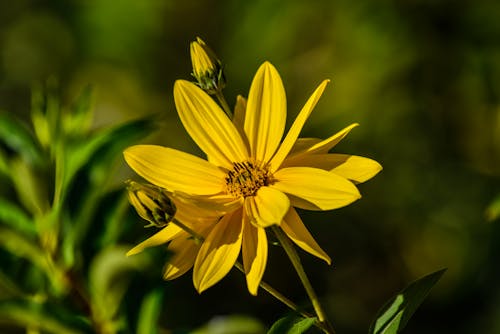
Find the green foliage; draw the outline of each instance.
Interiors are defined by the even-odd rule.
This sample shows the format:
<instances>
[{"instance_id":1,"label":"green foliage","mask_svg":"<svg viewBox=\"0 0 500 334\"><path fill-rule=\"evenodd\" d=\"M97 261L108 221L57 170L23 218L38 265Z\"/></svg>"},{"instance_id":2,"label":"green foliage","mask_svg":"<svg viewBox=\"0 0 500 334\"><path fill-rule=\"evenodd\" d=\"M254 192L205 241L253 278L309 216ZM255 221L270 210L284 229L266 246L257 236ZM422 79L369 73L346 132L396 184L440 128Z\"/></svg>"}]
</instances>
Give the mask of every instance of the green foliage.
<instances>
[{"instance_id":1,"label":"green foliage","mask_svg":"<svg viewBox=\"0 0 500 334\"><path fill-rule=\"evenodd\" d=\"M117 190L111 177L112 169L124 148L153 130L153 122L149 119L137 120L110 128L92 129L92 93L87 87L70 108L62 107L51 81L48 89L34 88L32 99L32 132L27 125L5 114L0 114L0 172L7 178L9 188L5 189L17 194L18 202L0 196L0 257L11 265L3 265L0 274L0 329L5 324L13 328L23 328L29 332L39 332L72 334L96 332L108 334L130 332L130 322L124 314L125 294L136 270L144 269L149 262L147 255L129 258L124 255L129 247L118 244L127 210L126 199L122 190ZM135 307L142 330L153 332L162 301L157 292L149 294L146 288L144 296L150 296ZM93 242L95 229L103 231L101 238ZM108 206L102 208L104 198Z\"/></svg>"},{"instance_id":2,"label":"green foliage","mask_svg":"<svg viewBox=\"0 0 500 334\"><path fill-rule=\"evenodd\" d=\"M304 333L313 326L317 319L315 318L298 318L293 315L289 315L291 316L284 317L275 322L267 333L268 334L300 334Z\"/></svg>"},{"instance_id":3,"label":"green foliage","mask_svg":"<svg viewBox=\"0 0 500 334\"><path fill-rule=\"evenodd\" d=\"M150 292L143 300L139 313L138 317L138 321L136 333L139 334L159 334L158 324L158 319L160 315L162 307L163 295L163 290L157 289Z\"/></svg>"},{"instance_id":4,"label":"green foliage","mask_svg":"<svg viewBox=\"0 0 500 334\"><path fill-rule=\"evenodd\" d=\"M432 287L437 283L446 270L447 269L442 269L421 278L412 283L387 303L378 314L375 321L370 328L369 333L374 334L393 334L400 333L404 328L411 317L416 310L424 300Z\"/></svg>"}]
</instances>

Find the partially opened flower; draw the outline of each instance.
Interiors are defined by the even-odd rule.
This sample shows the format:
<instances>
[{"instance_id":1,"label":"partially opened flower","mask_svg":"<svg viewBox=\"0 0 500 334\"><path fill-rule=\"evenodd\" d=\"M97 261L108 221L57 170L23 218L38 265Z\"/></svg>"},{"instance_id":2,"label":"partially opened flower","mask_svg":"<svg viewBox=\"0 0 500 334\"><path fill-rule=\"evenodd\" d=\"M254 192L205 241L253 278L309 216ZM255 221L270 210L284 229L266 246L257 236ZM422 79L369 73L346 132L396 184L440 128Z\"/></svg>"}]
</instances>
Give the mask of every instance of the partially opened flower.
<instances>
[{"instance_id":1,"label":"partially opened flower","mask_svg":"<svg viewBox=\"0 0 500 334\"><path fill-rule=\"evenodd\" d=\"M362 182L380 171L380 165L372 160L359 157L330 155L326 152L348 132L348 129L323 141L313 140L297 141L301 129L323 92L328 81L323 81L308 100L300 112L283 140L286 117L286 97L281 79L275 68L266 61L258 70L251 85L246 106L241 98L232 123L221 109L203 90L188 81L178 80L174 87L174 97L179 116L188 133L207 155L207 160L174 149L151 145L140 145L129 147L124 153L127 162L137 173L150 182L169 191L174 195L195 207L219 214L221 219L206 229L206 235L194 262L193 282L199 292L207 289L225 276L233 266L241 252L249 292L255 295L266 266L268 245L265 229L276 224L302 249L330 263L330 258L315 241L302 222L293 207L315 210L330 210L347 205L361 197L353 181ZM330 160L326 165L320 162L326 155Z\"/></svg>"}]
</instances>

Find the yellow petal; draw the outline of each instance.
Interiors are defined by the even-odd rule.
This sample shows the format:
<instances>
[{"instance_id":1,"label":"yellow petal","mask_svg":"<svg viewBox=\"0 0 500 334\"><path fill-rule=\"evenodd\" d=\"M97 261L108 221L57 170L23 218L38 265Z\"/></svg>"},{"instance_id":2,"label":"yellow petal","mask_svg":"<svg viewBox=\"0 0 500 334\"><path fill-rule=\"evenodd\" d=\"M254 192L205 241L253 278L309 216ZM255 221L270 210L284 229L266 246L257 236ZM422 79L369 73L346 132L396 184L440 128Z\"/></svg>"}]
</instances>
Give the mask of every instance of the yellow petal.
<instances>
[{"instance_id":1,"label":"yellow petal","mask_svg":"<svg viewBox=\"0 0 500 334\"><path fill-rule=\"evenodd\" d=\"M174 253L172 257L168 261L165 266L163 278L166 280L172 280L179 277L192 268L197 254L201 246L194 241L189 234L183 231L180 235L173 240L168 247L169 251Z\"/></svg>"},{"instance_id":2,"label":"yellow petal","mask_svg":"<svg viewBox=\"0 0 500 334\"><path fill-rule=\"evenodd\" d=\"M237 130L231 121L218 105L201 89L194 84L190 82L182 80L176 80L174 87L174 97L177 110L180 118L186 130L201 149L210 157L210 161L216 165L231 168L233 162L244 161L248 156L247 148Z\"/></svg>"},{"instance_id":3,"label":"yellow petal","mask_svg":"<svg viewBox=\"0 0 500 334\"><path fill-rule=\"evenodd\" d=\"M178 191L189 194L200 195L208 195L220 193L224 188L224 182L225 174L221 169L198 157L173 149L165 147L153 145L138 145L127 148L124 152L125 160L134 171L145 179L154 184L173 192Z\"/></svg>"},{"instance_id":4,"label":"yellow petal","mask_svg":"<svg viewBox=\"0 0 500 334\"><path fill-rule=\"evenodd\" d=\"M270 170L273 172L277 170L280 166L283 161L290 152L300 133L307 119L319 100L329 80L324 80L319 86L313 93L304 106L296 118L286 136L275 155L272 159L270 163Z\"/></svg>"},{"instance_id":5,"label":"yellow petal","mask_svg":"<svg viewBox=\"0 0 500 334\"><path fill-rule=\"evenodd\" d=\"M266 233L264 228L256 227L250 223L245 218L244 225L242 247L242 252L243 264L246 275L247 286L249 291L252 295L257 295L257 291L266 267L268 251L268 246Z\"/></svg>"},{"instance_id":6,"label":"yellow petal","mask_svg":"<svg viewBox=\"0 0 500 334\"><path fill-rule=\"evenodd\" d=\"M361 183L367 181L373 177L382 170L382 167L377 161L367 158L353 155L337 154L330 154L339 160L339 164L330 170L331 172L348 179L353 181L357 183Z\"/></svg>"},{"instance_id":7,"label":"yellow petal","mask_svg":"<svg viewBox=\"0 0 500 334\"><path fill-rule=\"evenodd\" d=\"M361 183L366 181L375 176L378 172L382 170L382 166L377 162L371 159L354 155L338 154L308 154L289 158L282 164L282 167L289 167L298 166L318 168L331 171L332 172L356 183Z\"/></svg>"},{"instance_id":8,"label":"yellow petal","mask_svg":"<svg viewBox=\"0 0 500 334\"><path fill-rule=\"evenodd\" d=\"M358 123L354 123L338 132L332 136L322 141L316 142L316 139L309 139L309 142L313 145L301 151L299 151L288 157L295 157L296 155L307 154L311 154L326 153L341 141L351 130L359 125Z\"/></svg>"},{"instance_id":9,"label":"yellow petal","mask_svg":"<svg viewBox=\"0 0 500 334\"><path fill-rule=\"evenodd\" d=\"M233 123L236 128L242 137L246 140L246 135L244 132L244 123L246 111L246 107L247 103L245 98L243 96L239 95L238 94L236 101L233 118Z\"/></svg>"},{"instance_id":10,"label":"yellow petal","mask_svg":"<svg viewBox=\"0 0 500 334\"><path fill-rule=\"evenodd\" d=\"M243 202L243 198L237 198L235 199L232 195L228 195L223 193L213 195L205 196L190 196L176 192L175 195L190 206L197 207L205 212L211 212L210 216L221 216L229 212L232 212L242 206Z\"/></svg>"},{"instance_id":11,"label":"yellow petal","mask_svg":"<svg viewBox=\"0 0 500 334\"><path fill-rule=\"evenodd\" d=\"M323 260L329 264L331 264L331 259L325 251L318 245L301 220L301 219L294 208L291 208L285 217L281 225L280 226L282 229L294 243L307 252Z\"/></svg>"},{"instance_id":12,"label":"yellow petal","mask_svg":"<svg viewBox=\"0 0 500 334\"><path fill-rule=\"evenodd\" d=\"M194 265L193 282L196 289L200 293L220 281L231 269L236 261L241 249L242 237L242 219L241 210L237 210L236 212L230 213L225 216L218 222L207 236L200 249Z\"/></svg>"},{"instance_id":13,"label":"yellow petal","mask_svg":"<svg viewBox=\"0 0 500 334\"><path fill-rule=\"evenodd\" d=\"M203 207L200 207L196 201L192 200L192 201L182 198L176 197L172 197L172 198L177 209L175 216L175 218L190 228L197 230L207 224L211 224L218 219L221 215L217 211L208 209Z\"/></svg>"},{"instance_id":14,"label":"yellow petal","mask_svg":"<svg viewBox=\"0 0 500 334\"><path fill-rule=\"evenodd\" d=\"M354 184L344 178L337 175L321 169L306 167L291 167L281 169L274 173L274 177L277 181L270 187L304 200L312 205L304 207L304 203L296 202L292 200L292 204L301 208L316 210L329 210L341 207L347 205L360 198L361 196Z\"/></svg>"},{"instance_id":15,"label":"yellow petal","mask_svg":"<svg viewBox=\"0 0 500 334\"><path fill-rule=\"evenodd\" d=\"M276 69L269 62L265 62L257 71L251 85L248 97L244 128L249 144L252 157L261 162L267 162L272 157L280 143L284 130L286 119L286 100L285 91L280 77Z\"/></svg>"},{"instance_id":16,"label":"yellow petal","mask_svg":"<svg viewBox=\"0 0 500 334\"><path fill-rule=\"evenodd\" d=\"M283 192L269 187L261 187L258 191L255 196L246 197L244 203L245 213L248 217L250 222L258 227L268 227L272 225L279 225L290 207L290 200Z\"/></svg>"},{"instance_id":17,"label":"yellow petal","mask_svg":"<svg viewBox=\"0 0 500 334\"><path fill-rule=\"evenodd\" d=\"M146 248L157 246L166 243L174 238L180 234L183 230L174 224L170 224L152 236L128 251L126 255L129 256L137 254L141 252Z\"/></svg>"}]
</instances>

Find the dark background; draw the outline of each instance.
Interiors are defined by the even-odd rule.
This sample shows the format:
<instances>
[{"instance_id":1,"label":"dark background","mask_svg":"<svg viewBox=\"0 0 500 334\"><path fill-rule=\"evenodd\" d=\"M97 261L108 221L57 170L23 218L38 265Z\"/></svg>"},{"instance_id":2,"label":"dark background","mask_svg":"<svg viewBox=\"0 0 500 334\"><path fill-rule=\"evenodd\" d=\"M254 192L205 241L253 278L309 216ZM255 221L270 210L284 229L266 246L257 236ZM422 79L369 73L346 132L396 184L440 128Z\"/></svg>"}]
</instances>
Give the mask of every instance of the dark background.
<instances>
[{"instance_id":1,"label":"dark background","mask_svg":"<svg viewBox=\"0 0 500 334\"><path fill-rule=\"evenodd\" d=\"M446 266L448 270L409 324L405 333L500 333L500 288L499 284L500 222L488 208L500 193L500 1L297 1L260 0L256 1L192 1L129 0L49 1L0 1L0 109L24 117L29 116L31 87L52 77L57 79L65 100L70 101L88 82L96 87L96 128L155 113L164 119L158 131L144 140L199 154L180 124L173 103L172 89L175 79L190 79L189 42L200 35L223 60L228 83L225 94L231 105L237 94L246 95L255 70L264 60L272 61L282 76L287 93L290 122L322 79L332 80L301 135L324 138L354 122L361 123L334 151L371 157L381 163L385 170L360 188L363 198L349 207L325 213L300 212L305 223L333 260L332 268L301 252L305 267L339 333L365 333L371 321L384 302L414 279ZM247 293L243 276L235 271L214 287L199 296L192 286L190 273L172 282L161 282L162 252L158 252L158 262L146 279L167 289L160 324L172 329L197 327L217 315L244 314L257 318L268 326L288 310L261 290L256 299ZM308 302L293 268L278 247L271 250L265 279L299 304ZM123 243L136 244L151 234L130 210L130 221L124 223ZM123 162L123 174L116 177L117 188L132 174ZM134 284L130 293L141 295L141 284Z\"/></svg>"}]
</instances>

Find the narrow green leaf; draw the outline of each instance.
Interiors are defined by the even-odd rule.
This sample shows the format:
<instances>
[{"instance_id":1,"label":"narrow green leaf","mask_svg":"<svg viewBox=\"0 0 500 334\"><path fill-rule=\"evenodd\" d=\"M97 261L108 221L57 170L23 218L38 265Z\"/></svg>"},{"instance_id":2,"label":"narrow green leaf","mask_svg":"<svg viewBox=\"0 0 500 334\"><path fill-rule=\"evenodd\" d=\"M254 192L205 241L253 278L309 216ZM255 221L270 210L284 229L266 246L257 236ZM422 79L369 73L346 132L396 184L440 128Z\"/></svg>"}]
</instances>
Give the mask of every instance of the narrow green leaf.
<instances>
[{"instance_id":1,"label":"narrow green leaf","mask_svg":"<svg viewBox=\"0 0 500 334\"><path fill-rule=\"evenodd\" d=\"M158 320L161 312L163 297L163 289L156 289L151 292L144 298L139 312L137 329L136 334L159 334L159 327Z\"/></svg>"},{"instance_id":2,"label":"narrow green leaf","mask_svg":"<svg viewBox=\"0 0 500 334\"><path fill-rule=\"evenodd\" d=\"M65 263L70 267L74 261L75 250L79 248L79 245L86 235L102 197L108 189L107 187L111 179L113 163L120 157L123 149L134 142L150 133L153 128L154 124L152 120L137 120L117 127L99 132L86 143L78 150L72 150L74 153L67 157L65 176L60 175L59 186L61 193L63 188L65 193L69 185L78 170L85 166L88 171L88 177L87 188L77 189L82 197L81 204L70 230L63 240L63 251Z\"/></svg>"},{"instance_id":3,"label":"narrow green leaf","mask_svg":"<svg viewBox=\"0 0 500 334\"><path fill-rule=\"evenodd\" d=\"M58 199L63 198L65 192L79 170L90 161L93 155L100 149L109 144L114 147L123 145L144 136L151 131L153 124L152 120L137 120L116 127L99 131L93 134L88 138L74 141L60 147L59 151L56 155L56 194ZM110 160L104 162L109 166Z\"/></svg>"},{"instance_id":4,"label":"narrow green leaf","mask_svg":"<svg viewBox=\"0 0 500 334\"><path fill-rule=\"evenodd\" d=\"M425 276L415 281L388 302L378 314L376 319L370 328L369 333L374 334L393 334L400 333L404 328L411 317L416 310L424 300L433 286L437 283L446 270L446 269L440 270Z\"/></svg>"},{"instance_id":5,"label":"narrow green leaf","mask_svg":"<svg viewBox=\"0 0 500 334\"><path fill-rule=\"evenodd\" d=\"M93 312L95 316L113 326L119 326L116 320L118 310L129 283L131 271L140 270L146 268L149 258L145 256L126 257L125 255L129 248L125 246L113 246L102 251L94 258L90 266L89 273L89 278L90 294Z\"/></svg>"},{"instance_id":6,"label":"narrow green leaf","mask_svg":"<svg viewBox=\"0 0 500 334\"><path fill-rule=\"evenodd\" d=\"M268 334L300 334L304 333L313 326L317 319L315 318L306 318L298 317L294 315L289 315L291 316L284 317L275 322L267 333Z\"/></svg>"},{"instance_id":7,"label":"narrow green leaf","mask_svg":"<svg viewBox=\"0 0 500 334\"><path fill-rule=\"evenodd\" d=\"M70 314L63 309L52 307L46 303L42 304L21 300L16 300L12 301L6 301L0 302L0 317L3 321L14 325L18 325L20 329L29 328L35 328L42 331L54 334L82 334L88 332L88 326L80 319L75 315Z\"/></svg>"},{"instance_id":8,"label":"narrow green leaf","mask_svg":"<svg viewBox=\"0 0 500 334\"><path fill-rule=\"evenodd\" d=\"M103 249L106 245L115 244L119 238L124 229L123 226L125 219L126 214L129 212L130 206L128 199L124 190L120 189L118 194L114 194L118 197L112 207L110 207L104 217L104 230L99 240L99 243Z\"/></svg>"},{"instance_id":9,"label":"narrow green leaf","mask_svg":"<svg viewBox=\"0 0 500 334\"><path fill-rule=\"evenodd\" d=\"M40 144L44 149L48 149L52 141L52 135L50 131L49 123L45 113L45 97L42 88L38 86L32 87L31 104L31 119L33 126L35 134Z\"/></svg>"},{"instance_id":10,"label":"narrow green leaf","mask_svg":"<svg viewBox=\"0 0 500 334\"><path fill-rule=\"evenodd\" d=\"M0 113L0 141L12 150L16 152L27 162L33 165L40 165L42 162L42 155L38 145L31 133L24 124L8 115L5 113Z\"/></svg>"},{"instance_id":11,"label":"narrow green leaf","mask_svg":"<svg viewBox=\"0 0 500 334\"><path fill-rule=\"evenodd\" d=\"M11 178L20 201L33 215L41 215L49 209L49 201L47 197L45 180L38 176L33 168L20 158L16 158L11 161L10 166Z\"/></svg>"},{"instance_id":12,"label":"narrow green leaf","mask_svg":"<svg viewBox=\"0 0 500 334\"><path fill-rule=\"evenodd\" d=\"M6 228L0 227L0 247L14 255L28 260L35 266L43 271L54 289L54 292L59 293L65 292L66 285L63 271L58 270L50 260L45 251L37 244L36 239L30 239L12 230Z\"/></svg>"},{"instance_id":13,"label":"narrow green leaf","mask_svg":"<svg viewBox=\"0 0 500 334\"><path fill-rule=\"evenodd\" d=\"M63 128L66 135L68 138L68 135L73 137L78 136L82 134L86 134L89 130L92 123L93 115L93 107L92 90L91 86L86 86L73 104L72 107L63 114Z\"/></svg>"},{"instance_id":14,"label":"narrow green leaf","mask_svg":"<svg viewBox=\"0 0 500 334\"><path fill-rule=\"evenodd\" d=\"M9 167L9 161L7 156L4 151L0 148L0 174L5 174L3 175L9 176L10 172Z\"/></svg>"},{"instance_id":15,"label":"narrow green leaf","mask_svg":"<svg viewBox=\"0 0 500 334\"><path fill-rule=\"evenodd\" d=\"M6 200L7 199L0 198L0 221L6 225L16 230L32 237L36 236L37 232L36 227L33 221L28 217L24 211L15 204Z\"/></svg>"},{"instance_id":16,"label":"narrow green leaf","mask_svg":"<svg viewBox=\"0 0 500 334\"><path fill-rule=\"evenodd\" d=\"M189 334L236 334L234 333L243 334L261 334L265 332L264 326L261 322L254 318L246 316L238 315L229 315L227 316L217 316L212 319L207 323L201 327L189 332Z\"/></svg>"}]
</instances>

